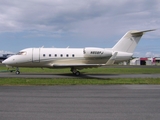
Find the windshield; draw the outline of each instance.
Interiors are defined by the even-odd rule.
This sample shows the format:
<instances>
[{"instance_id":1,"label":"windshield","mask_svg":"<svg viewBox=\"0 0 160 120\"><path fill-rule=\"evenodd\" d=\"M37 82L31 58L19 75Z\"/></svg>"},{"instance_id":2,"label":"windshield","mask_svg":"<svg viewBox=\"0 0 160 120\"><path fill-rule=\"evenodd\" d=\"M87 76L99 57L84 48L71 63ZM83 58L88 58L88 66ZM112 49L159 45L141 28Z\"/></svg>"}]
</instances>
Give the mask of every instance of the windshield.
<instances>
[{"instance_id":1,"label":"windshield","mask_svg":"<svg viewBox=\"0 0 160 120\"><path fill-rule=\"evenodd\" d=\"M28 53L24 51L20 51L22 52L19 52L15 55L26 55Z\"/></svg>"}]
</instances>

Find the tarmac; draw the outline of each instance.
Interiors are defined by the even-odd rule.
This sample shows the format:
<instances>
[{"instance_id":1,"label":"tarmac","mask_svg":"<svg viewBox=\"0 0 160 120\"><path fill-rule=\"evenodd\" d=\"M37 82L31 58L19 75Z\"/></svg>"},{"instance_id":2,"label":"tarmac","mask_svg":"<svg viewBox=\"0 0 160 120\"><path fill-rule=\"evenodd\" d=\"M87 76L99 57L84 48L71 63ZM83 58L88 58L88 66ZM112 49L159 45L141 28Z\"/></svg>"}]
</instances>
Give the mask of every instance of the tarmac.
<instances>
[{"instance_id":1,"label":"tarmac","mask_svg":"<svg viewBox=\"0 0 160 120\"><path fill-rule=\"evenodd\" d=\"M0 118L6 120L45 120L43 119L52 120L113 120L158 120L160 117L160 85L68 85L66 86L0 86ZM160 74L83 74L80 76L75 76L70 73L68 74L33 74L21 73L19 76L14 73L4 72L0 72L0 79L7 78L54 78L78 78L76 77L85 78L97 78L101 79L112 78L160 78Z\"/></svg>"},{"instance_id":2,"label":"tarmac","mask_svg":"<svg viewBox=\"0 0 160 120\"><path fill-rule=\"evenodd\" d=\"M5 72L1 72L0 74L0 78L96 78L100 79L113 78L160 78L160 74L81 74L80 76L76 76L71 73L65 74L34 74L22 73L18 75L17 75L14 73Z\"/></svg>"},{"instance_id":3,"label":"tarmac","mask_svg":"<svg viewBox=\"0 0 160 120\"><path fill-rule=\"evenodd\" d=\"M0 118L3 120L158 120L160 117L160 85L93 85L88 85L78 86L73 85L71 86L0 86Z\"/></svg>"}]
</instances>

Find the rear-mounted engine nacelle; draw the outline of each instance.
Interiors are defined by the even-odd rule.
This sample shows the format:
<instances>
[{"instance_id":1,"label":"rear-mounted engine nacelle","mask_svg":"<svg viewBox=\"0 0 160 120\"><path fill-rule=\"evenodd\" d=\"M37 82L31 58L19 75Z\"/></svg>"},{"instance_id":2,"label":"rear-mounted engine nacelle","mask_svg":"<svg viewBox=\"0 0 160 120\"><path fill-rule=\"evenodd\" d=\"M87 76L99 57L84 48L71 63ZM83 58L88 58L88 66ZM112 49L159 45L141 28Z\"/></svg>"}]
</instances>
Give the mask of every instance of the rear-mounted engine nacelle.
<instances>
[{"instance_id":1,"label":"rear-mounted engine nacelle","mask_svg":"<svg viewBox=\"0 0 160 120\"><path fill-rule=\"evenodd\" d=\"M107 49L99 48L84 48L83 53L84 51L84 57L108 57L112 56L112 51Z\"/></svg>"}]
</instances>

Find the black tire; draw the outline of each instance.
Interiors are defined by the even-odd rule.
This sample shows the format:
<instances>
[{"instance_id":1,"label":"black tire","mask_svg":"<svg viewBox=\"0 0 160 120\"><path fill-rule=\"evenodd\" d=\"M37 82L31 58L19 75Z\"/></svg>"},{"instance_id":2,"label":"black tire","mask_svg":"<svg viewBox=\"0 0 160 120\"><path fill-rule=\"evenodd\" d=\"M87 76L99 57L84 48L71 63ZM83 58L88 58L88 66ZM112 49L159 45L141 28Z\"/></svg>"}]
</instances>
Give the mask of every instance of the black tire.
<instances>
[{"instance_id":1,"label":"black tire","mask_svg":"<svg viewBox=\"0 0 160 120\"><path fill-rule=\"evenodd\" d=\"M19 75L20 73L20 71L16 71L16 74Z\"/></svg>"},{"instance_id":2,"label":"black tire","mask_svg":"<svg viewBox=\"0 0 160 120\"><path fill-rule=\"evenodd\" d=\"M80 72L78 71L76 71L75 75L78 76L80 75Z\"/></svg>"}]
</instances>

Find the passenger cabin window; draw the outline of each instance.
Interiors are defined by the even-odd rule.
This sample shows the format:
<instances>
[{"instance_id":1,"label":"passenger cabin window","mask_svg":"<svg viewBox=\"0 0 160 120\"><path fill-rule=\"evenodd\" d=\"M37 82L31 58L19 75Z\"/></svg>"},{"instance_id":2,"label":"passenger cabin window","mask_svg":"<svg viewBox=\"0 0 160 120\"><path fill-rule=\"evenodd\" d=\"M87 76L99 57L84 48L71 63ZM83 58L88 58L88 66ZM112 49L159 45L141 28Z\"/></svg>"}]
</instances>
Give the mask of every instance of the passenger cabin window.
<instances>
[{"instance_id":1,"label":"passenger cabin window","mask_svg":"<svg viewBox=\"0 0 160 120\"><path fill-rule=\"evenodd\" d=\"M57 54L55 54L55 57L57 57Z\"/></svg>"},{"instance_id":2,"label":"passenger cabin window","mask_svg":"<svg viewBox=\"0 0 160 120\"><path fill-rule=\"evenodd\" d=\"M15 55L26 55L28 53L24 51L21 52L19 52Z\"/></svg>"},{"instance_id":3,"label":"passenger cabin window","mask_svg":"<svg viewBox=\"0 0 160 120\"><path fill-rule=\"evenodd\" d=\"M45 57L45 54L43 54L43 57Z\"/></svg>"},{"instance_id":4,"label":"passenger cabin window","mask_svg":"<svg viewBox=\"0 0 160 120\"><path fill-rule=\"evenodd\" d=\"M75 57L74 53L73 55L72 53L72 57Z\"/></svg>"},{"instance_id":5,"label":"passenger cabin window","mask_svg":"<svg viewBox=\"0 0 160 120\"><path fill-rule=\"evenodd\" d=\"M49 57L51 57L51 54L49 54Z\"/></svg>"},{"instance_id":6,"label":"passenger cabin window","mask_svg":"<svg viewBox=\"0 0 160 120\"><path fill-rule=\"evenodd\" d=\"M66 57L69 57L68 53L67 55L66 53Z\"/></svg>"},{"instance_id":7,"label":"passenger cabin window","mask_svg":"<svg viewBox=\"0 0 160 120\"><path fill-rule=\"evenodd\" d=\"M62 57L63 57L63 54L59 55Z\"/></svg>"}]
</instances>

